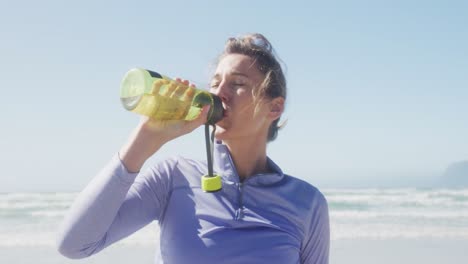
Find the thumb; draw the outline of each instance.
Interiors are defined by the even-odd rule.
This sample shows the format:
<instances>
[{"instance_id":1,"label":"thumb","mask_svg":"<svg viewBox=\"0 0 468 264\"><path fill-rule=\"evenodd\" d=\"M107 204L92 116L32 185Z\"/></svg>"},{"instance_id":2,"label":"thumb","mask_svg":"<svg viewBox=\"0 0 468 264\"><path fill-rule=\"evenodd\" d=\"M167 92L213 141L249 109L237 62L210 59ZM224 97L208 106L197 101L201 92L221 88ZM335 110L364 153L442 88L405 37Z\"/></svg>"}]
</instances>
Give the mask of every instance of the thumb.
<instances>
[{"instance_id":1,"label":"thumb","mask_svg":"<svg viewBox=\"0 0 468 264\"><path fill-rule=\"evenodd\" d=\"M204 124L208 121L208 117L211 106L212 105L205 105L202 109L201 113L200 114L197 118L198 119L200 118L203 124Z\"/></svg>"},{"instance_id":2,"label":"thumb","mask_svg":"<svg viewBox=\"0 0 468 264\"><path fill-rule=\"evenodd\" d=\"M208 119L209 109L210 111L210 105L207 105L203 107L200 113L196 118L191 121L189 121L187 122L190 128L190 130L193 130L202 125L206 123Z\"/></svg>"}]
</instances>

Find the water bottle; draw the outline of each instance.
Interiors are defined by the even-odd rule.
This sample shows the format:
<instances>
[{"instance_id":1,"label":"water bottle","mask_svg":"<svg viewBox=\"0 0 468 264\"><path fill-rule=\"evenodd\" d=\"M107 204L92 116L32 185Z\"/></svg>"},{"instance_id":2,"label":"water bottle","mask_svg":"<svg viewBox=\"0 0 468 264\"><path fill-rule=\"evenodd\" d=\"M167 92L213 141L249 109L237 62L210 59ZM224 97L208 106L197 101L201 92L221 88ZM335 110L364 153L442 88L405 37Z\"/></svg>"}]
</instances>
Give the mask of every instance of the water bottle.
<instances>
[{"instance_id":1,"label":"water bottle","mask_svg":"<svg viewBox=\"0 0 468 264\"><path fill-rule=\"evenodd\" d=\"M221 99L217 96L206 91L184 85L156 72L145 69L135 68L126 73L121 83L120 98L125 109L143 115L151 117L158 120L193 120L199 115L203 106L207 105L211 106L208 115L207 124L213 125L223 118L224 112L222 105Z\"/></svg>"}]
</instances>

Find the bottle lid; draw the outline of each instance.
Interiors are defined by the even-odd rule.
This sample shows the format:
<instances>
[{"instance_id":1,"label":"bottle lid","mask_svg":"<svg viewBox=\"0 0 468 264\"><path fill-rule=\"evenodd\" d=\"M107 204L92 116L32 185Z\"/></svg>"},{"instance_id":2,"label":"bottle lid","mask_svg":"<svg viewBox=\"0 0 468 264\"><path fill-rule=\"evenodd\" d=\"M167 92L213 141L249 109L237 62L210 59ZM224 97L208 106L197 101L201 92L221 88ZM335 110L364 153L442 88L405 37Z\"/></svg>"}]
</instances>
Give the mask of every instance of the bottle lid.
<instances>
[{"instance_id":1,"label":"bottle lid","mask_svg":"<svg viewBox=\"0 0 468 264\"><path fill-rule=\"evenodd\" d=\"M212 103L208 117L207 123L211 125L214 125L224 117L224 107L223 109L221 98L213 94L211 94L212 98Z\"/></svg>"}]
</instances>

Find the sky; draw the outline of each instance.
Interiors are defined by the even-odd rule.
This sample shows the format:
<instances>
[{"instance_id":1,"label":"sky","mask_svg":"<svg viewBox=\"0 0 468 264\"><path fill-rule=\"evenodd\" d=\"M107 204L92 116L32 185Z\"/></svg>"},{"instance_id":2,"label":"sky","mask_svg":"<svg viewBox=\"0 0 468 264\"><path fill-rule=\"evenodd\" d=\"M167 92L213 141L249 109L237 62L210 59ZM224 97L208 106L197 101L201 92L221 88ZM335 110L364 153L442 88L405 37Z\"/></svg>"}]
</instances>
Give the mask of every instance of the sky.
<instances>
[{"instance_id":1,"label":"sky","mask_svg":"<svg viewBox=\"0 0 468 264\"><path fill-rule=\"evenodd\" d=\"M152 69L168 76L187 79L206 89L217 55L221 52L227 38L254 32L262 33L269 39L284 64L288 85L287 109L283 116L287 123L276 141L268 145L268 154L286 173L305 180L320 188L403 186L426 183L441 175L450 164L468 159L468 3L464 1L267 1L182 1L178 0L164 1L19 1L0 1L0 63L1 97L0 164L2 168L0 192L37 191L77 191L83 188L90 180L122 146L139 120L138 116L123 109L118 96L121 79L128 70L135 67ZM194 158L206 158L202 128L167 144L146 164L175 155L182 155Z\"/></svg>"}]
</instances>

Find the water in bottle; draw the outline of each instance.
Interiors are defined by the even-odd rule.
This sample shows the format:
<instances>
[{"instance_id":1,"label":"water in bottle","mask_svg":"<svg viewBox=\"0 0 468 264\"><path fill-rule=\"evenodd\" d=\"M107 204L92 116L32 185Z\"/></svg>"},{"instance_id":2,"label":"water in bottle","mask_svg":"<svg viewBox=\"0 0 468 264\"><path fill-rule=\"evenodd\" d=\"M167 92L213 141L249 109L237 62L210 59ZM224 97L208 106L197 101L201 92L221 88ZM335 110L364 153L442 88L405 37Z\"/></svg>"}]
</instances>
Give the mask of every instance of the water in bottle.
<instances>
[{"instance_id":1,"label":"water in bottle","mask_svg":"<svg viewBox=\"0 0 468 264\"><path fill-rule=\"evenodd\" d=\"M217 96L206 91L184 85L156 72L144 69L135 68L127 72L122 81L121 85L120 96L122 104L127 110L154 118L158 120L193 120L199 115L203 106L207 105L211 106L208 115L208 124L214 124L223 118L223 110L221 99Z\"/></svg>"}]
</instances>

